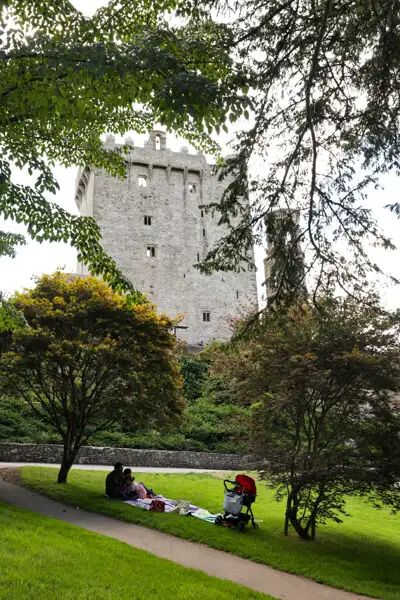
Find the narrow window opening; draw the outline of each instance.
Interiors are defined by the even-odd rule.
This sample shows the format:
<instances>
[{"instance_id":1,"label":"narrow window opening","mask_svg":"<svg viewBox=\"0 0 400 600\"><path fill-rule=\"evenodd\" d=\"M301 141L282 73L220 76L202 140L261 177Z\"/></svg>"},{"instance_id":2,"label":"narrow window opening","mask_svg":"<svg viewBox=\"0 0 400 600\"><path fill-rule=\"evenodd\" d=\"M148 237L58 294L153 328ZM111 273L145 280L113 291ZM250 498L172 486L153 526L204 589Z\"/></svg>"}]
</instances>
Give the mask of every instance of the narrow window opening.
<instances>
[{"instance_id":1,"label":"narrow window opening","mask_svg":"<svg viewBox=\"0 0 400 600\"><path fill-rule=\"evenodd\" d=\"M201 215L202 219L204 216L204 212L205 211L201 210Z\"/></svg>"},{"instance_id":2,"label":"narrow window opening","mask_svg":"<svg viewBox=\"0 0 400 600\"><path fill-rule=\"evenodd\" d=\"M203 312L203 322L210 322L210 312L206 311L207 312Z\"/></svg>"},{"instance_id":3,"label":"narrow window opening","mask_svg":"<svg viewBox=\"0 0 400 600\"><path fill-rule=\"evenodd\" d=\"M203 227L203 237L207 236L206 235L206 231Z\"/></svg>"},{"instance_id":4,"label":"narrow window opening","mask_svg":"<svg viewBox=\"0 0 400 600\"><path fill-rule=\"evenodd\" d=\"M161 141L160 136L156 136L155 140L155 144L156 150L160 150L161 148Z\"/></svg>"},{"instance_id":5,"label":"narrow window opening","mask_svg":"<svg viewBox=\"0 0 400 600\"><path fill-rule=\"evenodd\" d=\"M236 297L239 298L239 292L237 289L236 293Z\"/></svg>"},{"instance_id":6,"label":"narrow window opening","mask_svg":"<svg viewBox=\"0 0 400 600\"><path fill-rule=\"evenodd\" d=\"M197 262L200 262L200 256L198 252L197 255Z\"/></svg>"},{"instance_id":7,"label":"narrow window opening","mask_svg":"<svg viewBox=\"0 0 400 600\"><path fill-rule=\"evenodd\" d=\"M155 246L147 246L147 248L146 253L148 258L151 258L156 256L156 250Z\"/></svg>"},{"instance_id":8,"label":"narrow window opening","mask_svg":"<svg viewBox=\"0 0 400 600\"><path fill-rule=\"evenodd\" d=\"M184 273L183 277L185 278L186 276Z\"/></svg>"},{"instance_id":9,"label":"narrow window opening","mask_svg":"<svg viewBox=\"0 0 400 600\"><path fill-rule=\"evenodd\" d=\"M192 183L189 183L188 186L189 193L193 194L196 193L196 184Z\"/></svg>"},{"instance_id":10,"label":"narrow window opening","mask_svg":"<svg viewBox=\"0 0 400 600\"><path fill-rule=\"evenodd\" d=\"M144 225L152 226L150 225L152 225L152 217L150 216L144 216Z\"/></svg>"},{"instance_id":11,"label":"narrow window opening","mask_svg":"<svg viewBox=\"0 0 400 600\"><path fill-rule=\"evenodd\" d=\"M147 178L145 176L141 175L139 175L138 178L138 186L142 188L146 188L147 186Z\"/></svg>"}]
</instances>

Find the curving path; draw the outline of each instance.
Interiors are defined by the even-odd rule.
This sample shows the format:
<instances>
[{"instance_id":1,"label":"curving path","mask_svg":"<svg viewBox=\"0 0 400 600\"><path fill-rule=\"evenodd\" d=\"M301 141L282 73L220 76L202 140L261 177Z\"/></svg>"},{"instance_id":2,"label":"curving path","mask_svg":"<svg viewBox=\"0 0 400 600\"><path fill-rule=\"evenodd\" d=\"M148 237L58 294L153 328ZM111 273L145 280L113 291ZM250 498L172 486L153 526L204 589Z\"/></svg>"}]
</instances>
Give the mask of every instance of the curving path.
<instances>
[{"instance_id":1,"label":"curving path","mask_svg":"<svg viewBox=\"0 0 400 600\"><path fill-rule=\"evenodd\" d=\"M0 501L83 528L89 531L108 536L162 558L168 559L185 567L203 571L209 575L228 580L283 600L367 600L366 597L325 586L299 576L289 574L196 543L183 540L151 529L117 520L106 516L72 508L0 479Z\"/></svg>"}]
</instances>

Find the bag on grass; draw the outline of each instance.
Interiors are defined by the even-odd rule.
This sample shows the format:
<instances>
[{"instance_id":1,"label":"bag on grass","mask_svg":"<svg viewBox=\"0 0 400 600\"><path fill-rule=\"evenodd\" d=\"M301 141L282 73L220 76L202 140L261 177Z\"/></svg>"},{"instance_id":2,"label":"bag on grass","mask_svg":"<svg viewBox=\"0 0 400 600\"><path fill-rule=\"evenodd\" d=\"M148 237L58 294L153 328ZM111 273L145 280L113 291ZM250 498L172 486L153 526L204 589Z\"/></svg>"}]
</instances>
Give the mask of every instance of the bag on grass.
<instances>
[{"instance_id":1,"label":"bag on grass","mask_svg":"<svg viewBox=\"0 0 400 600\"><path fill-rule=\"evenodd\" d=\"M165 502L161 500L153 500L150 505L150 506L149 510L153 512L165 512Z\"/></svg>"}]
</instances>

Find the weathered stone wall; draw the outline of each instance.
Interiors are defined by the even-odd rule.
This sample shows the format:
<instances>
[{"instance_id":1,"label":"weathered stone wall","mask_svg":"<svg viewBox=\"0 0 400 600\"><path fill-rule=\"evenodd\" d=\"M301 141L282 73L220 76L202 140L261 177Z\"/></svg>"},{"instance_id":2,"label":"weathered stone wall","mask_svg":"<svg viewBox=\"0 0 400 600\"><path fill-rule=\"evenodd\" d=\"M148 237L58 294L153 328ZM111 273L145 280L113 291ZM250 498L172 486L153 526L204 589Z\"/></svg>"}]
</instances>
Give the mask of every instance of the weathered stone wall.
<instances>
[{"instance_id":1,"label":"weathered stone wall","mask_svg":"<svg viewBox=\"0 0 400 600\"><path fill-rule=\"evenodd\" d=\"M126 466L137 467L187 468L204 469L229 470L233 471L255 469L255 460L248 455L211 453L184 451L173 451L147 450L120 448L92 447L88 446L82 448L75 463L81 464L104 465L112 465L119 460ZM62 449L60 445L5 443L0 443L0 462L16 462L61 463Z\"/></svg>"},{"instance_id":2,"label":"weathered stone wall","mask_svg":"<svg viewBox=\"0 0 400 600\"><path fill-rule=\"evenodd\" d=\"M115 260L125 275L158 306L159 310L173 317L184 315L182 325L188 329L178 329L177 336L188 344L205 345L214 339L225 340L231 336L229 317L237 315L245 306L257 306L256 274L247 270L236 273L214 273L209 276L202 275L193 265L203 259L208 252L226 233L226 227L218 225L218 216L206 215L201 205L220 201L228 181L220 182L202 154L191 154L186 151L174 152L167 148L165 134L161 132L153 132L144 147L136 147L128 156L128 173L124 180L113 177L98 169L82 169L78 178L76 201L81 214L94 217L101 230L103 247ZM109 149L117 146L110 136L105 144ZM155 247L155 256L147 256L147 247ZM139 187L139 177L145 177L146 187ZM210 312L210 321L203 321L203 313ZM145 217L151 217L151 225L145 223ZM85 273L85 268L80 265L79 271Z\"/></svg>"}]
</instances>

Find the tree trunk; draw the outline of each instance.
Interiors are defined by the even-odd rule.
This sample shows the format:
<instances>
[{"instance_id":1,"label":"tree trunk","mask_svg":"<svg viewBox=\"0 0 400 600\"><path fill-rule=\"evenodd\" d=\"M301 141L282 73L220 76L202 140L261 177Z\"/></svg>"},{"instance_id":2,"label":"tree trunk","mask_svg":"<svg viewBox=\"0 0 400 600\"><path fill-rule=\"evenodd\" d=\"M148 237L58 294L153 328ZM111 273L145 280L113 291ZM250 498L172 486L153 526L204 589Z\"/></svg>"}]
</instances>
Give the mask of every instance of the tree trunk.
<instances>
[{"instance_id":1,"label":"tree trunk","mask_svg":"<svg viewBox=\"0 0 400 600\"><path fill-rule=\"evenodd\" d=\"M57 482L60 483L66 483L67 481L67 477L70 469L72 465L69 461L63 459L58 476Z\"/></svg>"},{"instance_id":2,"label":"tree trunk","mask_svg":"<svg viewBox=\"0 0 400 600\"><path fill-rule=\"evenodd\" d=\"M312 517L311 528L311 536L312 540L315 540L316 534L316 520L314 516Z\"/></svg>"},{"instance_id":3,"label":"tree trunk","mask_svg":"<svg viewBox=\"0 0 400 600\"><path fill-rule=\"evenodd\" d=\"M300 523L302 522L298 518L298 505L297 490L293 489L290 493L288 497L287 504L285 522L285 535L287 535L289 522L292 526L301 539L306 540L312 540L308 533L309 526L305 527Z\"/></svg>"},{"instance_id":4,"label":"tree trunk","mask_svg":"<svg viewBox=\"0 0 400 600\"><path fill-rule=\"evenodd\" d=\"M284 531L284 535L287 536L288 536L289 524L290 504L290 496L289 496L287 501L285 517Z\"/></svg>"},{"instance_id":5,"label":"tree trunk","mask_svg":"<svg viewBox=\"0 0 400 600\"><path fill-rule=\"evenodd\" d=\"M293 515L291 514L289 518L290 518L290 522L294 529L301 539L306 540L311 540L311 538L308 533L306 528L304 528L301 524L300 520L297 519L297 515Z\"/></svg>"},{"instance_id":6,"label":"tree trunk","mask_svg":"<svg viewBox=\"0 0 400 600\"><path fill-rule=\"evenodd\" d=\"M60 470L58 476L57 483L67 483L67 477L70 470L73 464L77 454L77 451L71 451L66 447L64 445L63 455Z\"/></svg>"}]
</instances>

